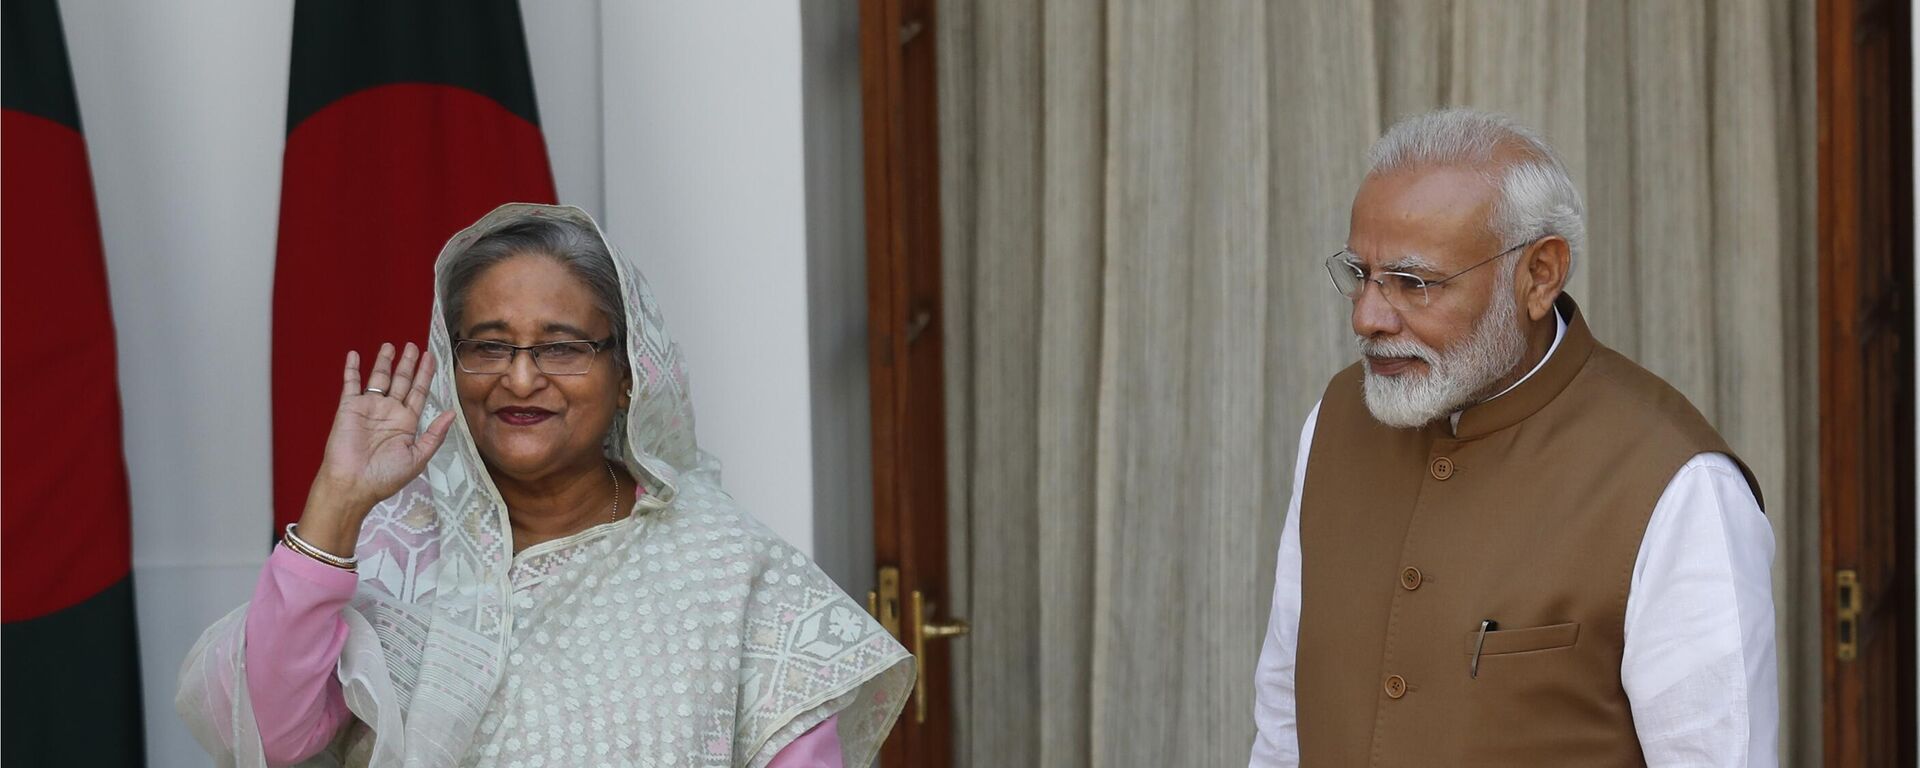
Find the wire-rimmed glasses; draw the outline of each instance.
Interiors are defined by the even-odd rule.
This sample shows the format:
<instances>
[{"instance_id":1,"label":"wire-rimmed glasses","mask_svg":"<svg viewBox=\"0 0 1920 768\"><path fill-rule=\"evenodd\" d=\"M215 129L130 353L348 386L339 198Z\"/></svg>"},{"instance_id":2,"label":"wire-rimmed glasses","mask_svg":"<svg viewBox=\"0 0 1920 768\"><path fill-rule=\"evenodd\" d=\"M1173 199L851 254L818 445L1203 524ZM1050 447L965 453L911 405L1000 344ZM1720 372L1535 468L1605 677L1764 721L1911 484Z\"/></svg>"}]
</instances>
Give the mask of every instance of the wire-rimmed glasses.
<instances>
[{"instance_id":1,"label":"wire-rimmed glasses","mask_svg":"<svg viewBox=\"0 0 1920 768\"><path fill-rule=\"evenodd\" d=\"M569 340L522 346L496 341L469 339L458 340L454 346L454 357L460 371L471 374L503 374L511 368L515 355L524 350L530 355L536 368L543 374L565 376L589 373L598 352L608 347L612 341L612 336L598 341L586 340Z\"/></svg>"},{"instance_id":2,"label":"wire-rimmed glasses","mask_svg":"<svg viewBox=\"0 0 1920 768\"><path fill-rule=\"evenodd\" d=\"M1430 280L1405 272L1390 271L1376 272L1369 278L1365 268L1351 251L1343 249L1328 257L1325 264L1334 287L1348 300L1358 300L1366 284L1370 282L1379 286L1382 296L1398 311L1417 311L1430 305L1434 293L1432 289L1511 253L1529 244L1524 241L1466 268L1441 278Z\"/></svg>"}]
</instances>

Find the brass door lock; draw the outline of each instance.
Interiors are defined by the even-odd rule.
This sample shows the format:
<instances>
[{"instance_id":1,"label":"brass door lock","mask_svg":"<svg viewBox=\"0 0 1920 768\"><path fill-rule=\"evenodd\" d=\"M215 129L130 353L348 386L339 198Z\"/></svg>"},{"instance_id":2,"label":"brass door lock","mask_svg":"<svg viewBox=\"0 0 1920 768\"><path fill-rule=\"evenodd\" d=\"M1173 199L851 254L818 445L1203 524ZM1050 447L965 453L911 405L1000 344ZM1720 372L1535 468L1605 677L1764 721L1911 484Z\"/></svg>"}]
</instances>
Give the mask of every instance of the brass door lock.
<instances>
[{"instance_id":1,"label":"brass door lock","mask_svg":"<svg viewBox=\"0 0 1920 768\"><path fill-rule=\"evenodd\" d=\"M1858 656L1859 634L1859 619L1863 601L1856 570L1846 569L1836 572L1834 581L1836 592L1836 660L1844 662L1852 661Z\"/></svg>"},{"instance_id":2,"label":"brass door lock","mask_svg":"<svg viewBox=\"0 0 1920 768\"><path fill-rule=\"evenodd\" d=\"M876 589L868 593L868 610L894 636L905 643L919 665L925 657L926 643L929 639L954 638L968 635L971 627L966 620L957 618L937 622L930 619L937 606L926 599L921 591L913 590L910 595L910 611L905 623L908 634L903 637L899 596L899 568L892 566L884 566L879 569ZM927 715L926 673L921 669L916 671L915 698L915 723L925 723Z\"/></svg>"}]
</instances>

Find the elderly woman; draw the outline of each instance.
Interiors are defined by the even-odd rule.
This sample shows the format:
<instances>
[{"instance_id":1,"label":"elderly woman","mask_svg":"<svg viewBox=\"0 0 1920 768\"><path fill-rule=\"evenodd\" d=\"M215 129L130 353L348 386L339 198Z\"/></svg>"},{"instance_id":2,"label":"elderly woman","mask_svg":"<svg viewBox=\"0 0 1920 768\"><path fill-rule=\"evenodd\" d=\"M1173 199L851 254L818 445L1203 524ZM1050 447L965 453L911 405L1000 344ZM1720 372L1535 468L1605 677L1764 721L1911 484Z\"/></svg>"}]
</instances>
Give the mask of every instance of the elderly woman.
<instances>
[{"instance_id":1,"label":"elderly woman","mask_svg":"<svg viewBox=\"0 0 1920 768\"><path fill-rule=\"evenodd\" d=\"M427 352L383 346L362 387L360 360L348 352L334 425L302 516L270 556L250 602L209 629L187 658L176 707L221 765L524 766L653 765L718 766L867 766L901 708L914 671L905 651L802 555L746 514L720 489L718 463L698 450L682 361L641 278L612 255L592 219L577 208L513 204L496 210L450 240L437 262L437 300Z\"/></svg>"}]
</instances>

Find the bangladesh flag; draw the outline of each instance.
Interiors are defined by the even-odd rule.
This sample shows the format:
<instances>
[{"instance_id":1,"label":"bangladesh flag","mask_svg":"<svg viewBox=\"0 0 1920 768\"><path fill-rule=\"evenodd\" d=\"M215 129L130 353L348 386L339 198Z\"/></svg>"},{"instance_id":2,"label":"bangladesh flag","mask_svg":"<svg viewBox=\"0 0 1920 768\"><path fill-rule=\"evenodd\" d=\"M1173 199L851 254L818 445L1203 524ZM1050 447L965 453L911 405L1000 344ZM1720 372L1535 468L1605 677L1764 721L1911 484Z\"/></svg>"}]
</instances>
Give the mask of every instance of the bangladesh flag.
<instances>
[{"instance_id":1,"label":"bangladesh flag","mask_svg":"<svg viewBox=\"0 0 1920 768\"><path fill-rule=\"evenodd\" d=\"M129 492L122 445L114 328L104 256L79 113L55 0L2 0L0 9L0 263L0 396L8 406L0 428L0 699L5 737L0 762L8 766L137 766L145 761L130 552Z\"/></svg>"},{"instance_id":2,"label":"bangladesh flag","mask_svg":"<svg viewBox=\"0 0 1920 768\"><path fill-rule=\"evenodd\" d=\"M368 367L380 342L424 342L432 308L433 260L448 237L505 201L555 202L554 187L538 122L527 50L517 0L296 0L285 157L274 293L272 372L276 530L297 519L320 461L338 397L340 369L348 349L360 350Z\"/></svg>"}]
</instances>

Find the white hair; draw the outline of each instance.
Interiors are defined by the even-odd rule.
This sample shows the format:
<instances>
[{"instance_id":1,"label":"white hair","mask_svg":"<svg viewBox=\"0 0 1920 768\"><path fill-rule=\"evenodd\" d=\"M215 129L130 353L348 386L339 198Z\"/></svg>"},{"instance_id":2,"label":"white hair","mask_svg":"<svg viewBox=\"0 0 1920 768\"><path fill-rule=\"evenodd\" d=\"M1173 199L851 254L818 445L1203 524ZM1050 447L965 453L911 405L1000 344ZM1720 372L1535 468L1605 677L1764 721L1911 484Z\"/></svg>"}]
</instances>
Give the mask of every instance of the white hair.
<instances>
[{"instance_id":1,"label":"white hair","mask_svg":"<svg viewBox=\"0 0 1920 768\"><path fill-rule=\"evenodd\" d=\"M538 254L553 258L568 268L594 294L597 309L604 314L610 326L611 348L617 352L611 356L623 370L627 364L625 349L627 324L619 276L609 247L593 227L568 220L524 212L511 215L447 262L440 277L444 324L456 339L466 330L464 313L472 284L490 267L521 254Z\"/></svg>"},{"instance_id":2,"label":"white hair","mask_svg":"<svg viewBox=\"0 0 1920 768\"><path fill-rule=\"evenodd\" d=\"M1463 108L1449 108L1404 118L1392 126L1368 151L1369 177L1409 169L1433 167L1500 167L1502 175L1490 179L1501 192L1489 227L1505 249L1555 234L1569 243L1569 276L1586 251L1585 205L1560 156L1535 131L1502 114ZM1500 158L1500 150L1516 151L1518 159Z\"/></svg>"}]
</instances>

